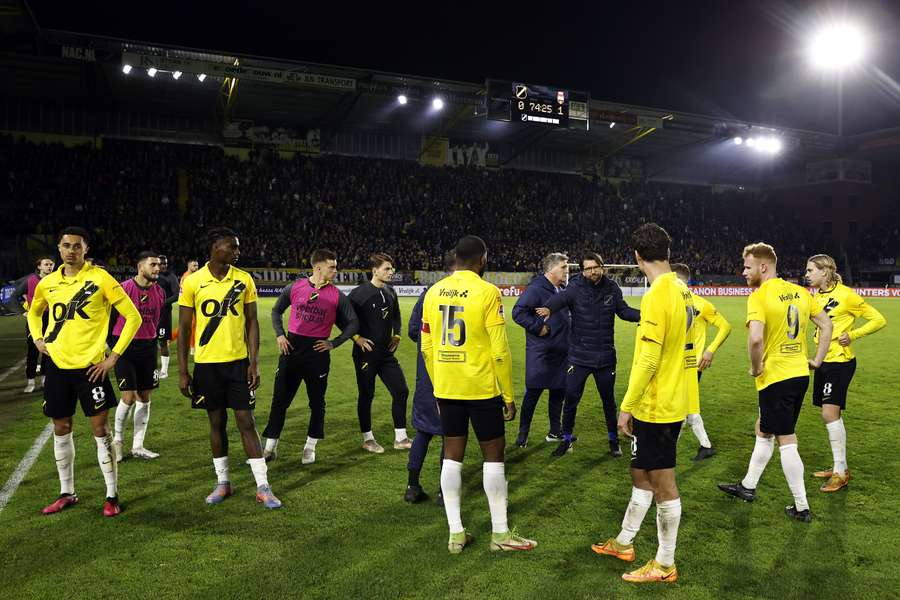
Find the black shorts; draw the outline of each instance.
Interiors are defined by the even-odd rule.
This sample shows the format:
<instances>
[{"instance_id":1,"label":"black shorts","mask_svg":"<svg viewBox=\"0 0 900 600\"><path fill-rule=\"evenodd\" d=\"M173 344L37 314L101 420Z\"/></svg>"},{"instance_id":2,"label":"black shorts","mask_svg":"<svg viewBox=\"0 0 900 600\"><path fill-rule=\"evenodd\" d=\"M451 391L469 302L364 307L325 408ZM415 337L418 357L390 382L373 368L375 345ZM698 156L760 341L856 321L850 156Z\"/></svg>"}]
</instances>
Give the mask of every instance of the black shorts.
<instances>
[{"instance_id":1,"label":"black shorts","mask_svg":"<svg viewBox=\"0 0 900 600\"><path fill-rule=\"evenodd\" d=\"M809 376L801 376L777 382L770 385L758 392L759 398L760 429L761 433L776 435L790 435L795 433L795 428L809 383Z\"/></svg>"},{"instance_id":2,"label":"black shorts","mask_svg":"<svg viewBox=\"0 0 900 600\"><path fill-rule=\"evenodd\" d=\"M845 409L848 389L856 369L856 358L846 362L825 362L814 372L813 389L813 404L820 407L824 404L838 405L841 410Z\"/></svg>"},{"instance_id":3,"label":"black shorts","mask_svg":"<svg viewBox=\"0 0 900 600\"><path fill-rule=\"evenodd\" d=\"M470 421L478 441L483 442L503 437L505 433L505 424L503 414L504 403L501 396L489 399L475 400L463 400L437 399L443 431L446 437L463 437L468 435Z\"/></svg>"},{"instance_id":4,"label":"black shorts","mask_svg":"<svg viewBox=\"0 0 900 600\"><path fill-rule=\"evenodd\" d=\"M247 373L249 366L249 360L245 359L226 363L196 363L194 367L192 391L193 395L192 407L197 409L218 410L226 407L235 410L254 410L256 400L254 392L250 390L247 381Z\"/></svg>"},{"instance_id":5,"label":"black shorts","mask_svg":"<svg viewBox=\"0 0 900 600\"><path fill-rule=\"evenodd\" d=\"M118 386L120 391L144 391L158 388L157 353L156 339L133 340L118 360L115 366L115 374Z\"/></svg>"},{"instance_id":6,"label":"black shorts","mask_svg":"<svg viewBox=\"0 0 900 600\"><path fill-rule=\"evenodd\" d=\"M108 377L99 382L88 381L87 369L59 369L50 357L46 357L44 368L45 380L43 390L43 412L48 418L59 419L73 416L79 401L85 416L90 417L116 407L118 403L114 389Z\"/></svg>"},{"instance_id":7,"label":"black shorts","mask_svg":"<svg viewBox=\"0 0 900 600\"><path fill-rule=\"evenodd\" d=\"M676 465L676 455L677 443L682 423L681 421L673 423L654 423L642 421L632 418L632 447L631 468L646 470L674 469Z\"/></svg>"},{"instance_id":8,"label":"black shorts","mask_svg":"<svg viewBox=\"0 0 900 600\"><path fill-rule=\"evenodd\" d=\"M172 338L172 321L171 306L167 310L164 306L157 329L157 339L160 345L162 346L168 343Z\"/></svg>"}]
</instances>

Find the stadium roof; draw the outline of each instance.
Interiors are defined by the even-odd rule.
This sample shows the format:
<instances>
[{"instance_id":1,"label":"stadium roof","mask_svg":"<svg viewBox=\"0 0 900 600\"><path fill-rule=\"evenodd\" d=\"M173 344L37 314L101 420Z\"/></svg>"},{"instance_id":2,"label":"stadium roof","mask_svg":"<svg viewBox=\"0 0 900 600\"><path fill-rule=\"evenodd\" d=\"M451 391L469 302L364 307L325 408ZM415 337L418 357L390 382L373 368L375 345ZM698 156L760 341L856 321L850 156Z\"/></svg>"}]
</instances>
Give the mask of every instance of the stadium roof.
<instances>
[{"instance_id":1,"label":"stadium roof","mask_svg":"<svg viewBox=\"0 0 900 600\"><path fill-rule=\"evenodd\" d=\"M486 117L486 84L417 77L382 71L250 56L237 56L183 47L157 45L106 37L51 30L40 31L41 53L4 54L0 66L5 98L40 100L56 97L69 103L125 111L150 112L213 121L223 106L222 84L229 67L239 67L241 71L229 110L229 118L247 120L263 125L295 128L441 136L460 141L508 145L513 149L505 154L512 157L531 148L575 153L598 160L615 154L645 160L649 177L679 170L678 164L698 173L713 173L719 181L758 183L765 177L799 170L807 162L833 157L850 143L869 142L868 159L885 156L884 147L900 148L900 141L879 145L871 140L898 138L889 132L876 132L842 140L829 133L781 128L676 111L608 102L593 97L590 102L590 126L588 131L491 120ZM738 135L752 135L755 131L779 136L786 147L776 160L733 149L730 139ZM186 75L175 82L170 75L150 79L142 68L132 75L123 74L122 65L139 56L155 56L165 64L186 64ZM295 79L314 74L325 84L301 85L266 79L272 72ZM188 70L211 64L220 65L223 76L210 75L203 83ZM431 98L438 94L448 104L438 117L429 109ZM410 99L406 106L400 106L395 99L402 93Z\"/></svg>"}]
</instances>

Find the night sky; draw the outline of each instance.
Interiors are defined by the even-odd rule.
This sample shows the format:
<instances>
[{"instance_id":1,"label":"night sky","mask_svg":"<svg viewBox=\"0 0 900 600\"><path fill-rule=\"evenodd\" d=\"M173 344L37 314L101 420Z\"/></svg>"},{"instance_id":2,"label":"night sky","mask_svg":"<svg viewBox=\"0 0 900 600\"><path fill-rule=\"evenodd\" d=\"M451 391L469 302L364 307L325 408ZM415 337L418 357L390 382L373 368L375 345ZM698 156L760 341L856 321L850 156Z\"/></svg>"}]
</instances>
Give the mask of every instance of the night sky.
<instances>
[{"instance_id":1,"label":"night sky","mask_svg":"<svg viewBox=\"0 0 900 600\"><path fill-rule=\"evenodd\" d=\"M847 134L900 126L900 1L806 2L728 1L602 2L421 2L416 4L343 2L223 2L216 7L187 0L177 3L104 2L92 7L89 3L32 0L28 3L42 27L235 53L327 63L479 83L489 77L566 87L590 92L593 98L834 133L837 121L836 77L813 72L804 53L807 36L821 23L847 14L867 29L872 47L864 66L844 75L844 127Z\"/></svg>"}]
</instances>

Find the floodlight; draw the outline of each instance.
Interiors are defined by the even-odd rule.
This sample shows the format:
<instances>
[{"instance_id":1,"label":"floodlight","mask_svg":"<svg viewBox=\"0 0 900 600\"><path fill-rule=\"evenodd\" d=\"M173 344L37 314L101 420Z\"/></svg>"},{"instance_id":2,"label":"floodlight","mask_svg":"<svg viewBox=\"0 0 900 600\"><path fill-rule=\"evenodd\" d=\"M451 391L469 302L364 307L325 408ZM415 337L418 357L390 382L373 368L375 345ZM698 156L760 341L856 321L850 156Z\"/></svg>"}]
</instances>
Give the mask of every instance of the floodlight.
<instances>
[{"instance_id":1,"label":"floodlight","mask_svg":"<svg viewBox=\"0 0 900 600\"><path fill-rule=\"evenodd\" d=\"M402 94L397 97L397 102L401 105L406 105L408 101L407 97Z\"/></svg>"},{"instance_id":2,"label":"floodlight","mask_svg":"<svg viewBox=\"0 0 900 600\"><path fill-rule=\"evenodd\" d=\"M172 74L173 79L177 80L181 77L182 73L181 71L174 71Z\"/></svg>"},{"instance_id":3,"label":"floodlight","mask_svg":"<svg viewBox=\"0 0 900 600\"><path fill-rule=\"evenodd\" d=\"M157 69L154 67L152 67L147 70L147 75L152 78L153 76L154 78L157 73Z\"/></svg>"},{"instance_id":4,"label":"floodlight","mask_svg":"<svg viewBox=\"0 0 900 600\"><path fill-rule=\"evenodd\" d=\"M848 23L840 23L827 26L818 32L812 38L808 50L812 64L818 68L840 70L853 65L859 63L865 54L866 46L864 34L858 26Z\"/></svg>"},{"instance_id":5,"label":"floodlight","mask_svg":"<svg viewBox=\"0 0 900 600\"><path fill-rule=\"evenodd\" d=\"M733 143L736 145L742 145L744 141L742 137L738 136L734 138L733 139Z\"/></svg>"},{"instance_id":6,"label":"floodlight","mask_svg":"<svg viewBox=\"0 0 900 600\"><path fill-rule=\"evenodd\" d=\"M433 109L438 110L442 110L444 106L444 103L442 99L438 97L435 97L432 101L432 105Z\"/></svg>"},{"instance_id":7,"label":"floodlight","mask_svg":"<svg viewBox=\"0 0 900 600\"><path fill-rule=\"evenodd\" d=\"M206 79L207 75L202 73L197 76L198 79L201 83Z\"/></svg>"},{"instance_id":8,"label":"floodlight","mask_svg":"<svg viewBox=\"0 0 900 600\"><path fill-rule=\"evenodd\" d=\"M132 68L132 66L128 64L126 64L122 66L122 72L127 75L131 72Z\"/></svg>"}]
</instances>

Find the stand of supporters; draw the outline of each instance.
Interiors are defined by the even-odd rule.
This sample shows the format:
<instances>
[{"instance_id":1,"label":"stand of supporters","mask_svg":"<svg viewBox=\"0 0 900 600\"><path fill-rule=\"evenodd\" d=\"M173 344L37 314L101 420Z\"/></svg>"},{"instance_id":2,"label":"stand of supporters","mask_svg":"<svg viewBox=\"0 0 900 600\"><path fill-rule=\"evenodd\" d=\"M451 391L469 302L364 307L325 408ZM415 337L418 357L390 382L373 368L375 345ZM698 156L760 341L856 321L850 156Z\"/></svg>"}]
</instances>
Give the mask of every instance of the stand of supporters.
<instances>
[{"instance_id":1,"label":"stand of supporters","mask_svg":"<svg viewBox=\"0 0 900 600\"><path fill-rule=\"evenodd\" d=\"M328 246L338 251L340 268L364 268L373 249L391 254L399 269L441 269L442 254L465 232L479 235L490 242L492 270L531 271L547 251L565 251L576 257L582 249L596 250L610 263L634 263L626 238L640 223L655 221L673 233L673 259L691 264L698 279L711 274L740 276L740 250L748 240L764 239L779 249L779 267L785 277L800 276L809 254L838 251L826 239L818 239L797 215L744 192L713 194L709 188L648 183L612 185L569 174L465 168L434 168L407 161L326 155L283 160L269 153L254 153L248 162L225 155L222 148L105 139L101 148L35 144L0 136L0 173L5 177L4 214L16 214L0 226L5 234L55 234L62 226L78 222L93 231L92 255L111 266L132 264L139 250L151 247L181 260L197 254L207 227L227 224L239 231L243 266L306 266L311 249ZM891 241L883 235L871 239Z\"/></svg>"}]
</instances>

